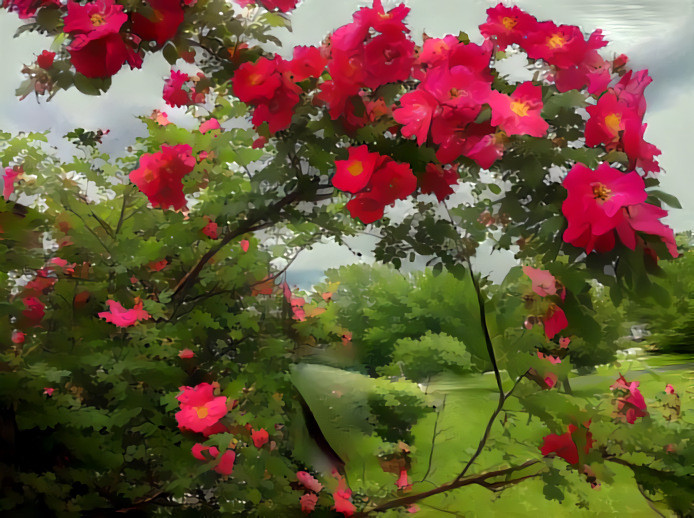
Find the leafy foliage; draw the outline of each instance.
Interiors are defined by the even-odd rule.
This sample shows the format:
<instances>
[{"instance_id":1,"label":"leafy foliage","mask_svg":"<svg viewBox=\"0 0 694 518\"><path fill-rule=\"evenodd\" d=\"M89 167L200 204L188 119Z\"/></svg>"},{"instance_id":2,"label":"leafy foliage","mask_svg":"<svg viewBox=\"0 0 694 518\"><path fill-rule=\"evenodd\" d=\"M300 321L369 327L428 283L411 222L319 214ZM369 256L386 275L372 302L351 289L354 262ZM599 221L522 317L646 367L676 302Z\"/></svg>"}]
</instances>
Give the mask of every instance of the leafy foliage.
<instances>
[{"instance_id":1,"label":"leafy foliage","mask_svg":"<svg viewBox=\"0 0 694 518\"><path fill-rule=\"evenodd\" d=\"M354 265L327 272L328 282L340 283L335 296L338 323L351 332L357 360L373 373L378 367L392 375L400 373L399 364L410 379L420 380L431 374L440 372L445 365L454 366L462 372L479 371L486 365L484 338L480 330L476 296L470 279L460 280L447 271L437 275L430 270L406 275L386 266ZM439 360L431 359L433 371L422 375L421 369L427 370L418 360L421 354L443 355ZM444 350L426 353L420 352L432 348L447 347L440 342L453 339L448 348L451 356L446 360Z\"/></svg>"},{"instance_id":2,"label":"leafy foliage","mask_svg":"<svg viewBox=\"0 0 694 518\"><path fill-rule=\"evenodd\" d=\"M629 300L626 306L626 313L629 319L636 324L647 324L649 330L653 335L647 339L657 351L682 353L691 354L694 341L694 321L692 317L694 294L694 251L691 247L691 236L688 232L678 236L685 251L677 262L663 264L663 277L658 281L659 289L668 294L669 304L662 304L662 300L656 292L649 297Z\"/></svg>"},{"instance_id":3,"label":"leafy foliage","mask_svg":"<svg viewBox=\"0 0 694 518\"><path fill-rule=\"evenodd\" d=\"M577 27L562 26L584 44L575 67L598 57L585 74L606 74L605 91L591 91L600 77L564 89L558 76L565 72L564 35L515 8L491 7L483 45L471 44L465 33L435 42L480 59L480 69L461 71L488 96L468 107L451 79L468 65L451 65L438 78L407 36L406 7L364 9L329 47L297 49L292 61L268 55L259 44L279 41L270 28L290 27L286 3L263 0L263 7L243 10L218 0L173 4L150 20L155 4L70 4L69 10L84 14L84 28L52 0L35 4L10 0L2 4L28 21L21 29L52 34L57 55L27 67L18 95L51 95L72 87L93 96L109 89L112 63L137 67L145 54L159 51L172 65L180 58L201 68L201 76L172 72L163 93L171 105L187 104L199 125L191 131L169 123L161 112L141 119L148 131L119 159L100 151L101 132L77 128L65 136L78 149L74 157L58 156L43 134L0 134L0 162L6 167L0 213L0 411L2 511L16 515L299 516L309 503L317 516L409 513L416 502L422 514L472 513L488 490L501 495L487 503L491 513L506 514L536 507L587 514L607 504L631 515L658 506L683 516L693 514L690 386L666 384L657 375L598 365L613 358L623 313L608 302L650 296L664 307L668 299L657 258L677 255L670 229L660 223L661 205L678 206L675 198L657 190L655 148L642 139L640 98L648 74L626 75L624 57L608 61L597 55L601 35L586 40ZM328 272L327 282L308 293L293 292L282 277L298 253L327 237L339 243L364 227L346 213L373 222L376 260L396 267L358 265ZM511 84L493 68L512 51L504 51L505 8L522 22L516 33L537 74L522 85ZM471 258L487 238L524 262L497 287L474 273ZM615 183L582 183L588 209L572 213L567 206L569 168L590 177L598 164ZM334 190L330 177L338 167L361 181L352 199ZM618 94L625 96L619 112L591 115ZM396 270L419 259L431 267L407 276ZM418 95L434 104L429 115L411 111ZM494 161L466 148L475 135ZM567 225L578 225L584 234L567 240ZM403 218L386 205L412 206ZM533 39L520 30L525 23L536 24ZM355 43L360 62L343 47ZM105 59L79 57L85 48ZM573 367L595 371L580 377Z\"/></svg>"}]
</instances>

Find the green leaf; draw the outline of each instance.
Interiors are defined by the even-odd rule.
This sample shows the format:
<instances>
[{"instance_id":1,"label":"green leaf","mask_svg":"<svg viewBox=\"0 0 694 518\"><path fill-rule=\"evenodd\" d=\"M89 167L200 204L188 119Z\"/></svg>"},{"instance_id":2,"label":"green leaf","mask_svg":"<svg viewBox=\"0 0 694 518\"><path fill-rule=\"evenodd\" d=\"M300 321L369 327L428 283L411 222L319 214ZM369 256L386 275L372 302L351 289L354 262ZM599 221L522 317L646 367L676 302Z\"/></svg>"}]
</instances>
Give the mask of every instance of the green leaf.
<instances>
[{"instance_id":1,"label":"green leaf","mask_svg":"<svg viewBox=\"0 0 694 518\"><path fill-rule=\"evenodd\" d=\"M585 106L586 95L578 90L571 90L564 93L554 93L549 99L545 101L542 110L542 114L543 118L550 119L554 118L559 112L560 110L565 109L573 111L574 107L581 107Z\"/></svg>"},{"instance_id":2,"label":"green leaf","mask_svg":"<svg viewBox=\"0 0 694 518\"><path fill-rule=\"evenodd\" d=\"M654 196L669 206L678 209L682 209L681 203L679 201L676 196L666 193L660 190L655 189L651 189L647 191L649 196Z\"/></svg>"},{"instance_id":3,"label":"green leaf","mask_svg":"<svg viewBox=\"0 0 694 518\"><path fill-rule=\"evenodd\" d=\"M501 193L503 191L502 190L500 186L496 184L490 183L491 184L487 184L487 188L494 194L497 195Z\"/></svg>"},{"instance_id":4,"label":"green leaf","mask_svg":"<svg viewBox=\"0 0 694 518\"><path fill-rule=\"evenodd\" d=\"M290 32L292 32L291 22L290 18L283 14L278 12L266 12L259 17L259 21L268 25L272 27L282 27L286 28Z\"/></svg>"},{"instance_id":5,"label":"green leaf","mask_svg":"<svg viewBox=\"0 0 694 518\"><path fill-rule=\"evenodd\" d=\"M54 31L58 26L61 20L63 14L61 10L57 8L47 8L45 7L38 10L36 17L37 23L44 29L48 31Z\"/></svg>"},{"instance_id":6,"label":"green leaf","mask_svg":"<svg viewBox=\"0 0 694 518\"><path fill-rule=\"evenodd\" d=\"M102 86L104 83L103 79L88 78L83 75L79 73L75 73L74 78L74 84L77 89L82 93L89 95L99 95L102 90Z\"/></svg>"},{"instance_id":7,"label":"green leaf","mask_svg":"<svg viewBox=\"0 0 694 518\"><path fill-rule=\"evenodd\" d=\"M162 55L170 65L175 65L179 58L179 54L177 48L173 43L169 42L162 50Z\"/></svg>"}]
</instances>

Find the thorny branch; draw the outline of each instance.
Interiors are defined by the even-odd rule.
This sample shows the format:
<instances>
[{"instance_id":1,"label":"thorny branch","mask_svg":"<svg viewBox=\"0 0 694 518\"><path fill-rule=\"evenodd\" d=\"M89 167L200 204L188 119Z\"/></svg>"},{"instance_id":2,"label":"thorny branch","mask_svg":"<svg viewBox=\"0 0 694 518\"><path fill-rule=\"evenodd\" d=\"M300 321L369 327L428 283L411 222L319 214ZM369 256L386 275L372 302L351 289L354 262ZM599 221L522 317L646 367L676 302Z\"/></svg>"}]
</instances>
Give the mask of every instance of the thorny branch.
<instances>
[{"instance_id":1,"label":"thorny branch","mask_svg":"<svg viewBox=\"0 0 694 518\"><path fill-rule=\"evenodd\" d=\"M537 464L543 464L541 460L535 459L527 461L520 465L482 473L455 480L437 487L428 491L402 497L383 503L371 508L354 514L353 518L363 518L374 512L383 512L390 509L406 506L432 496L440 494L462 487L470 485L479 485L488 489L497 491L505 487L517 484L517 483L530 477L525 476L514 479L503 480L496 482L487 482L491 479L506 476L518 471L520 471ZM539 476L540 472L538 472L530 476Z\"/></svg>"}]
</instances>

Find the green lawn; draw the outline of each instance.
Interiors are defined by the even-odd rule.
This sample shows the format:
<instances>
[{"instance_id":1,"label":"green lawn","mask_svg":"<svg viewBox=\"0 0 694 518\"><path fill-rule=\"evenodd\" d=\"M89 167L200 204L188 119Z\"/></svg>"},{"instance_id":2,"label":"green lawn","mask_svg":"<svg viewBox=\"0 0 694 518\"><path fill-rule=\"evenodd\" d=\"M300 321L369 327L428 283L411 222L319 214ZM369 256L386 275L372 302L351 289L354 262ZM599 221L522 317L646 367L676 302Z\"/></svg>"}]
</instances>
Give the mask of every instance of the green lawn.
<instances>
[{"instance_id":1,"label":"green lawn","mask_svg":"<svg viewBox=\"0 0 694 518\"><path fill-rule=\"evenodd\" d=\"M543 494L543 482L539 480L528 481L499 493L493 493L478 486L462 488L449 494L430 498L419 504L419 517L463 516L468 517L509 516L607 516L652 517L661 515L652 509L637 488L629 469L618 465L610 464L609 469L613 472L615 482L602 484L599 490L591 489L583 478L558 458L553 466L569 471L577 494L566 493L563 501L546 499ZM484 426L496 403L495 385L491 375L460 380L446 379L431 387L429 391L445 397L445 407L437 426L439 433L436 444L446 444L446 448L434 449L432 467L417 465L413 472L413 480L420 480L429 468L428 478L453 478L460 471L461 459L466 459L477 445ZM671 355L660 355L623 360L615 365L599 367L595 373L584 376L575 375L570 381L575 396L589 396L606 392L621 372L630 380L638 380L647 402L657 393L663 391L667 382L676 388L682 400L683 419L691 418L694 405L691 396L694 386L694 358ZM486 452L480 458L480 467L503 463L504 453L536 452L547 430L531 424L517 427L513 434L519 436L518 452ZM426 437L425 427L432 428L436 417L432 415L418 425L417 437ZM423 482L414 486L415 492L430 489L433 485ZM431 449L431 442L422 440L414 447ZM658 509L663 516L675 516L666 509ZM457 456L449 455L452 450L462 452Z\"/></svg>"}]
</instances>

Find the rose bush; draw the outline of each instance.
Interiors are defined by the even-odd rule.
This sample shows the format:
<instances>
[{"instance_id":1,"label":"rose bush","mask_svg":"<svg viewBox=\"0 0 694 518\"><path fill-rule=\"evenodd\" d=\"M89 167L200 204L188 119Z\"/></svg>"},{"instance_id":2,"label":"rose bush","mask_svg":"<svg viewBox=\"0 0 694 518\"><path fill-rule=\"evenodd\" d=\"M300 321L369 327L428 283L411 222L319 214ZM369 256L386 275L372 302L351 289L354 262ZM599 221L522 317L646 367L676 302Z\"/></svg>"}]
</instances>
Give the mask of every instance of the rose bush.
<instances>
[{"instance_id":1,"label":"rose bush","mask_svg":"<svg viewBox=\"0 0 694 518\"><path fill-rule=\"evenodd\" d=\"M40 55L18 94L53 95L72 86L89 95L105 91L124 63L140 68L147 53L160 52L173 66L180 58L201 68L195 77L172 69L162 96L172 106L207 107L195 130L176 127L160 112L141 118L148 131L124 158L111 158L98 147L105 132L79 129L65 136L80 149L74 158L56 157L43 134L0 135L0 160L5 168L0 217L0 340L0 433L7 445L2 454L3 510L21 514L100 516L105 514L228 515L423 513L466 510L485 491L502 492L517 513L522 489L579 507L601 504L593 490L627 481L644 496L643 504L689 515L694 505L687 401L674 405L675 388L659 389L622 376L572 386L573 366L593 367L608 322L594 310L597 289L617 303L625 297L661 296L659 260L679 256L672 230L659 221L677 200L658 190L658 149L643 139L647 71L628 72L624 55L609 59L598 52L606 44L599 30L586 37L578 27L540 21L516 7L490 7L479 44L462 34L415 41L405 22L409 9L402 4L388 11L376 0L318 46L294 48L289 59L263 51L262 44L276 39L269 27L286 26L296 2L242 2L244 10L222 1L150 2L138 6L106 0L82 4L5 0L3 5L28 21L24 28L54 35L53 56ZM404 261L426 260L435 289L412 293L407 282L393 296L340 289L337 278L309 293L294 292L282 276L299 252L326 238L342 243L365 225L372 224L376 259L400 268ZM500 249L514 249L525 268L514 268L498 287L473 272L476 249L488 238ZM516 83L499 73L497 65L516 53L527 59L527 78ZM455 300L461 311L430 315L437 298Z\"/></svg>"}]
</instances>

